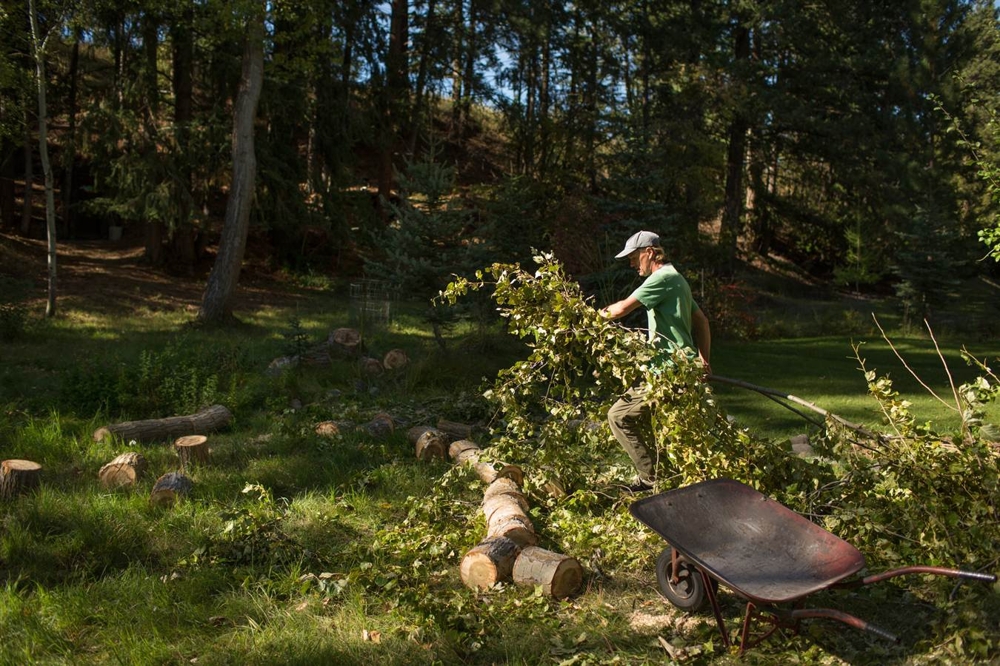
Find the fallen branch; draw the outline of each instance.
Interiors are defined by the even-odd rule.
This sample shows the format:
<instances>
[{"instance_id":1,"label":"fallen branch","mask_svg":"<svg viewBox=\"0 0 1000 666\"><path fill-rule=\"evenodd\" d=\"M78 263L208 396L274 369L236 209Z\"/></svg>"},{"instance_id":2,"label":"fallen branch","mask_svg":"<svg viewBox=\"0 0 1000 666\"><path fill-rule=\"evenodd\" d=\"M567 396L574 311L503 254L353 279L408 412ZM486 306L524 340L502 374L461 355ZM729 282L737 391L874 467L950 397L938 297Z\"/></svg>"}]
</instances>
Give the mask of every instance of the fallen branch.
<instances>
[{"instance_id":1,"label":"fallen branch","mask_svg":"<svg viewBox=\"0 0 1000 666\"><path fill-rule=\"evenodd\" d=\"M178 416L156 419L125 422L107 425L97 429L93 434L94 441L99 442L111 436L117 436L126 441L148 442L166 440L201 432L214 432L229 426L234 418L227 408L221 405L214 405L192 415Z\"/></svg>"}]
</instances>

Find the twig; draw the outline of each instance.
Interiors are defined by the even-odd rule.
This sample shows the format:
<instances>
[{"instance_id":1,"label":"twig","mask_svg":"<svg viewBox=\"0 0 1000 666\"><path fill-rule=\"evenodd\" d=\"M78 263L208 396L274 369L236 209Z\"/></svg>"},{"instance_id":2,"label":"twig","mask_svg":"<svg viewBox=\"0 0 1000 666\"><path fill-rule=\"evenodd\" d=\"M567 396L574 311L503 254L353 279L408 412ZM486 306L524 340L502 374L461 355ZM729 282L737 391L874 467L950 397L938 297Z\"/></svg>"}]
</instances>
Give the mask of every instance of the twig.
<instances>
[{"instance_id":1,"label":"twig","mask_svg":"<svg viewBox=\"0 0 1000 666\"><path fill-rule=\"evenodd\" d=\"M925 318L924 322L937 353L941 361L949 381L949 384L952 390L956 405L956 409L962 417L962 428L963 432L967 432L967 426L965 416L961 406L961 402L952 376L931 328L929 323Z\"/></svg>"},{"instance_id":2,"label":"twig","mask_svg":"<svg viewBox=\"0 0 1000 666\"><path fill-rule=\"evenodd\" d=\"M936 394L917 374L908 364L889 339L878 321L877 317L873 313L873 319L879 329L882 336L896 356L907 370L918 382L922 386L935 398L949 409L957 409ZM960 408L958 411L961 412Z\"/></svg>"}]
</instances>

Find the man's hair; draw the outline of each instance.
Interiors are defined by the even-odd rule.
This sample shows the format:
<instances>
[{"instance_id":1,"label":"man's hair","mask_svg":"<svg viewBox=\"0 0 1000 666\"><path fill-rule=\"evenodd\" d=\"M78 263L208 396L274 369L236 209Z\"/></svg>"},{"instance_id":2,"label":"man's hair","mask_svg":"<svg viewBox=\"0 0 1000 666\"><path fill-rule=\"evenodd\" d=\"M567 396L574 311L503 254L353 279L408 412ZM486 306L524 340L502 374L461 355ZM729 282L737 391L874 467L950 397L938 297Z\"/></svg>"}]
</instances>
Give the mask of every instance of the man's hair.
<instances>
[{"instance_id":1,"label":"man's hair","mask_svg":"<svg viewBox=\"0 0 1000 666\"><path fill-rule=\"evenodd\" d=\"M653 249L653 260L659 263L666 263L665 250L660 246L653 246L649 249Z\"/></svg>"}]
</instances>

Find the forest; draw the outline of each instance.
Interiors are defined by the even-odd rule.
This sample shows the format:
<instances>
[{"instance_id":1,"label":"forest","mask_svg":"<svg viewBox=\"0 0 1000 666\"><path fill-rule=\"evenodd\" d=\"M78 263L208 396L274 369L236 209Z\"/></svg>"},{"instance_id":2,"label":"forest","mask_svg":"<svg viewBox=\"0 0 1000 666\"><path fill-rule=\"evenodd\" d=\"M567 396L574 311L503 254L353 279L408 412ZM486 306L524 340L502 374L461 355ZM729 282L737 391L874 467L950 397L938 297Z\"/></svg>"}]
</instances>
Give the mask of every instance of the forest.
<instances>
[{"instance_id":1,"label":"forest","mask_svg":"<svg viewBox=\"0 0 1000 666\"><path fill-rule=\"evenodd\" d=\"M688 664L697 665L994 663L1000 656L1000 506L1000 337L1000 8L994 0L420 0L200 1L9 0L0 5L0 628L0 664ZM723 481L794 515L771 540L754 542L744 563L802 571L793 547L850 555L851 566L797 599L758 598L643 520L636 507ZM679 357L663 369L635 316L611 322L600 309L636 288L636 271L614 256L637 230L654 231L711 324L711 370ZM607 423L609 405L637 385L649 391L656 476L645 490ZM743 534L758 516L688 513L673 522L691 532ZM823 536L823 546L793 541L792 526Z\"/></svg>"},{"instance_id":2,"label":"forest","mask_svg":"<svg viewBox=\"0 0 1000 666\"><path fill-rule=\"evenodd\" d=\"M476 0L197 3L39 2L30 3L37 19L34 49L27 2L8 3L0 16L0 227L38 238L46 234L39 149L38 73L43 71L56 232L64 239L106 237L110 227L144 239L148 264L184 272L218 242L233 177L233 114L245 58L261 58L263 83L253 124L256 171L248 223L274 266L351 275L387 275L411 297L432 295L438 266L457 273L490 258L523 261L534 247L549 247L581 279L602 272L609 249L625 231L651 227L666 237L676 258L725 275L737 259L778 253L811 273L855 290L892 288L919 317L939 303L954 279L996 269L978 238L996 238L996 186L988 167L997 161L996 91L1000 88L996 7L985 1L835 2L539 2Z\"/></svg>"}]
</instances>

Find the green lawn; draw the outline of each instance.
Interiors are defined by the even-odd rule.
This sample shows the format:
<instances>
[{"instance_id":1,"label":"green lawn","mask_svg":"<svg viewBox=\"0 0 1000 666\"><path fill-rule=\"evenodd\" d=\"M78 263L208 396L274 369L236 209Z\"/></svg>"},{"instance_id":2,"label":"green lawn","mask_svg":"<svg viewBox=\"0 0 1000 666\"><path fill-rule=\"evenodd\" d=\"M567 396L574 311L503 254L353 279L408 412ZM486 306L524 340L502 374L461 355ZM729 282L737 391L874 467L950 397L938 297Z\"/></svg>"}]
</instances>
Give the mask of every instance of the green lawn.
<instances>
[{"instance_id":1,"label":"green lawn","mask_svg":"<svg viewBox=\"0 0 1000 666\"><path fill-rule=\"evenodd\" d=\"M32 458L44 466L42 489L0 507L0 664L105 664L660 664L667 659L660 640L688 649L691 664L915 663L946 648L930 644L931 630L965 607L949 606L927 590L889 584L863 593L820 596L820 601L876 621L903 636L901 646L888 645L832 622L812 621L800 636L778 637L740 660L722 649L711 615L687 616L665 604L656 592L653 561L665 544L651 533L640 532L634 543L612 545L607 525L628 523L630 496L601 488L550 506L533 497L533 514L545 547L571 553L585 562L584 592L569 601L556 601L520 587L475 595L459 581L458 562L484 529L476 510L484 489L473 476L416 460L403 433L407 425L449 420L474 422L491 416L478 397L482 382L520 355L518 343L458 328L442 352L418 317L405 312L390 329L371 331L366 341L372 356L401 346L413 361L403 373L370 379L349 359L272 378L264 372L270 360L289 351L293 319L313 343L352 320L349 303L322 293L289 309L269 308L244 315L244 327L209 332L189 327L181 314L147 312L114 316L69 312L54 323L36 323L27 338L0 346L0 448L4 458ZM796 394L857 422L877 423L847 337L829 337L716 344L714 372ZM190 500L164 510L146 501L154 479L178 464L168 445L91 441L94 428L110 420L170 415L206 400L229 404L237 419L230 430L212 436L212 464L189 471L196 485ZM733 416L762 433L778 438L804 431L804 422L757 394L720 388L717 393ZM151 474L133 491L104 491L95 483L99 467L126 448L138 448L149 459ZM904 372L883 342L871 339L863 349L871 368L892 374L922 420L945 415ZM358 432L328 440L313 433L314 423L332 419L362 423L383 410L394 414L401 428L383 440ZM901 337L896 345L944 398L950 394L929 342ZM629 566L601 559L601 546L632 551ZM722 611L735 629L743 604L726 593ZM971 349L992 359L1000 352L1000 343ZM1000 594L976 601L995 614ZM599 517L585 529L573 526L586 512ZM970 376L963 363L951 362L958 382ZM618 447L609 443L609 458L624 459ZM995 627L984 627L996 647Z\"/></svg>"},{"instance_id":2,"label":"green lawn","mask_svg":"<svg viewBox=\"0 0 1000 666\"><path fill-rule=\"evenodd\" d=\"M974 378L976 373L961 358L962 343L955 341L939 342L949 372L944 367L932 341L926 336L890 336L892 344L908 365L947 405L935 398L913 377L882 337L862 336L857 337L837 336L755 341L750 343L719 342L714 346L712 366L715 374L794 395L858 424L876 426L883 422L877 402L868 396L865 378L852 346L861 343L860 355L868 370L890 378L901 396L912 403L911 412L919 424L930 420L943 434L955 431L961 426L947 372L957 386ZM718 383L715 388L723 405L737 420L763 436L781 439L807 430L813 427L800 417L758 393ZM967 345L968 352L994 368L1000 355L1000 342ZM993 415L1000 419L1000 413L994 404Z\"/></svg>"}]
</instances>

